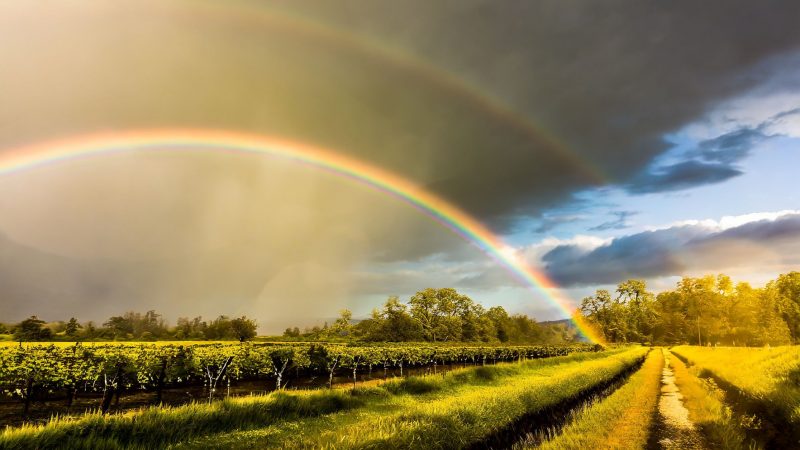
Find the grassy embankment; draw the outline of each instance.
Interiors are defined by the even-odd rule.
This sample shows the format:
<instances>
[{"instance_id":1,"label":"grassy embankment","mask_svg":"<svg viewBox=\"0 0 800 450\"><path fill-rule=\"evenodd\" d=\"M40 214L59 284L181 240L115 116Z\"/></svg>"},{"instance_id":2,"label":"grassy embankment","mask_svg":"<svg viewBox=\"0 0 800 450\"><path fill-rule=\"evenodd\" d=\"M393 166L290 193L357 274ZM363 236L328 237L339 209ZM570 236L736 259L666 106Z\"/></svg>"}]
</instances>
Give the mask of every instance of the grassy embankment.
<instances>
[{"instance_id":1,"label":"grassy embankment","mask_svg":"<svg viewBox=\"0 0 800 450\"><path fill-rule=\"evenodd\" d=\"M689 365L688 370L684 364L676 364L676 381L684 394L687 407L709 440L724 448L747 448L759 445L770 447L800 446L800 347L748 348L711 348L680 346L672 349L673 353Z\"/></svg>"},{"instance_id":2,"label":"grassy embankment","mask_svg":"<svg viewBox=\"0 0 800 450\"><path fill-rule=\"evenodd\" d=\"M515 365L483 367L450 373L444 377L418 377L382 385L385 390L395 393L382 401L373 403L363 408L295 422L278 424L256 430L237 432L203 438L186 443L178 448L413 448L461 448L479 444L512 425L523 416L550 408L583 394L599 384L607 382L639 362L648 350L644 348L628 348L597 354L584 354L530 361Z\"/></svg>"},{"instance_id":3,"label":"grassy embankment","mask_svg":"<svg viewBox=\"0 0 800 450\"><path fill-rule=\"evenodd\" d=\"M470 398L481 401L483 390L498 391L511 385L516 387L509 394L519 393L521 385L543 377L557 378L566 390L548 393L549 402L555 401L621 371L643 353L644 349L620 349L599 353L589 353L458 370L443 376L413 377L389 381L377 387L348 390L280 392L262 396L231 399L210 404L199 404L170 408L149 408L138 412L108 416L94 414L75 420L54 420L43 426L27 426L0 432L0 448L123 448L133 446L141 448L158 448L171 443L224 432L261 428L284 430L289 441L295 441L297 427L304 422L326 423L325 415L348 415L342 411L352 410L353 416L397 410L397 406L404 406L412 414L422 413L414 408L425 399L438 400L437 408L448 408L442 402L452 402L453 394L460 393L458 402ZM433 421L443 409L425 410ZM208 444L225 442L211 436ZM384 432L389 423L383 423Z\"/></svg>"},{"instance_id":4,"label":"grassy embankment","mask_svg":"<svg viewBox=\"0 0 800 450\"><path fill-rule=\"evenodd\" d=\"M524 442L516 446L517 449L534 448L553 450L600 448L627 449L642 449L646 447L651 432L659 398L664 357L661 351L651 351L641 368L629 378L625 384L606 398L598 400L576 412L568 423L559 433L537 446Z\"/></svg>"},{"instance_id":5,"label":"grassy embankment","mask_svg":"<svg viewBox=\"0 0 800 450\"><path fill-rule=\"evenodd\" d=\"M712 380L699 377L697 368L688 368L681 359L674 356L670 358L676 384L683 395L683 403L689 413L689 419L696 424L706 441L715 448L727 449L731 450L758 447L748 439L729 408L724 401L724 394Z\"/></svg>"}]
</instances>

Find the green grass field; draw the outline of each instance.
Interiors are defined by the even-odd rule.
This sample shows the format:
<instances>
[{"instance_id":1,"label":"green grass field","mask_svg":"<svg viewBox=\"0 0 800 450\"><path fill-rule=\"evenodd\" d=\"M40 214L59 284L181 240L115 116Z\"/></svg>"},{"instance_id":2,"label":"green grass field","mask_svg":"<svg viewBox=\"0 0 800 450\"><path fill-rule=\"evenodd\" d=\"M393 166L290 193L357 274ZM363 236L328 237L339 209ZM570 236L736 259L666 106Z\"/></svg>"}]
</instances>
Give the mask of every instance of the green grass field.
<instances>
[{"instance_id":1,"label":"green grass field","mask_svg":"<svg viewBox=\"0 0 800 450\"><path fill-rule=\"evenodd\" d=\"M390 449L409 448L434 449L500 447L558 449L606 448L625 449L652 448L655 432L662 423L658 407L665 350L634 346L460 369L441 374L398 378L345 388L277 392L174 407L154 406L121 414L89 414L76 418L54 418L46 424L8 428L0 433L0 449L77 448L173 448L177 449L328 448ZM669 361L690 420L695 424L708 448L738 449L751 448L791 448L773 446L791 437L790 429L779 438L764 432L762 424L754 423L746 408L768 404L772 412L792 426L797 404L791 404L797 364L797 348L747 349L681 347L675 347ZM748 377L736 375L743 366L750 368ZM734 386L738 393L732 396L726 390ZM751 403L731 403L746 397ZM748 366L737 365L736 361L746 361Z\"/></svg>"},{"instance_id":2,"label":"green grass field","mask_svg":"<svg viewBox=\"0 0 800 450\"><path fill-rule=\"evenodd\" d=\"M696 396L713 405L704 408L719 411L711 414L713 424L711 433L717 435L714 440L718 442L730 440L749 446L749 442L769 447L800 446L800 346L786 346L767 348L741 348L731 347L707 348L688 346L680 346L672 349L673 353L687 363L689 374L698 379L704 390ZM721 406L713 406L716 400Z\"/></svg>"},{"instance_id":3,"label":"green grass field","mask_svg":"<svg viewBox=\"0 0 800 450\"><path fill-rule=\"evenodd\" d=\"M661 372L664 362L661 351L651 351L641 369L631 376L627 383L606 398L593 402L576 412L571 422L559 432L539 445L531 445L527 441L517 445L517 449L538 448L553 450L600 448L631 449L641 449L646 447L652 426L659 392Z\"/></svg>"}]
</instances>

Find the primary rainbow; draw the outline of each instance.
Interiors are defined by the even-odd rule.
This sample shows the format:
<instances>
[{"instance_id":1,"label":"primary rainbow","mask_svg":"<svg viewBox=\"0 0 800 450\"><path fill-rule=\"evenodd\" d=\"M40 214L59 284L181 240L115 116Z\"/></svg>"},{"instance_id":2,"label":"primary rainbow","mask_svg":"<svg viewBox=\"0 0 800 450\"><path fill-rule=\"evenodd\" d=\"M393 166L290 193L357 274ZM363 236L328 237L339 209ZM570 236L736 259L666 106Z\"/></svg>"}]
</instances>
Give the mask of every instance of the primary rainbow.
<instances>
[{"instance_id":1,"label":"primary rainbow","mask_svg":"<svg viewBox=\"0 0 800 450\"><path fill-rule=\"evenodd\" d=\"M602 336L580 318L573 315L573 307L568 299L562 295L554 282L516 256L502 240L477 220L456 206L407 179L375 166L329 150L285 139L236 132L199 129L162 129L158 130L140 130L87 135L12 149L0 152L0 175L80 158L140 150L168 151L185 150L207 150L272 155L307 164L354 180L401 199L467 240L500 264L532 291L543 294L547 300L572 318L580 332L592 342L603 343Z\"/></svg>"}]
</instances>

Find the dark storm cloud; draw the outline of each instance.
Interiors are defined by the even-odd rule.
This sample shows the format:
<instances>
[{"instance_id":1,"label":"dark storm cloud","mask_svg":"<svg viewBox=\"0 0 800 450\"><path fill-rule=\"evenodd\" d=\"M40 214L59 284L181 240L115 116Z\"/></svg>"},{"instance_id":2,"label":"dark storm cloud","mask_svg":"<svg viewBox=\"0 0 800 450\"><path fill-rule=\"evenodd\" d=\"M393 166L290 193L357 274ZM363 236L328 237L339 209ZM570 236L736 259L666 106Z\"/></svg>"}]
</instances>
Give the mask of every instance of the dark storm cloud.
<instances>
[{"instance_id":1,"label":"dark storm cloud","mask_svg":"<svg viewBox=\"0 0 800 450\"><path fill-rule=\"evenodd\" d=\"M799 50L798 2L711 1L699 2L469 0L233 2L124 0L68 3L0 2L0 148L88 132L149 127L198 127L231 129L274 135L327 147L398 173L446 197L498 231L510 231L518 219L536 217L587 186L640 183L639 191L671 190L731 178L739 169L717 160L679 163L644 181L636 177L669 147L662 137L705 115L715 105L772 78L762 64ZM62 299L78 311L139 309L160 299L181 314L193 300L214 312L220 304L243 308L257 296L263 315L276 311L281 301L301 298L312 289L308 311L343 302L348 290L332 291L353 267L376 261L414 261L428 255L463 251L460 240L441 237L417 211L388 197L368 200L341 187L342 181L255 166L251 161L228 162L220 159L182 160L171 166L135 160L98 182L108 169L104 162L80 172L73 165L57 174L63 183L24 188L32 175L18 174L16 196L4 182L0 197L0 228L34 248L7 250L0 293L10 314L31 314ZM137 265L75 256L97 253L123 255L130 251L144 255ZM67 248L54 260L30 255L54 247ZM276 8L317 25L269 16ZM327 272L331 283L315 285Z\"/></svg>"},{"instance_id":2,"label":"dark storm cloud","mask_svg":"<svg viewBox=\"0 0 800 450\"><path fill-rule=\"evenodd\" d=\"M799 48L800 32L794 25L800 11L798 2L605 2L519 1L381 2L354 0L335 3L316 1L251 3L251 9L235 7L217 14L194 14L192 3L151 4L146 24L134 19L145 10L133 3L87 11L77 8L53 25L50 15L29 23L10 15L1 49L12 62L25 54L25 61L1 79L7 108L0 116L21 126L4 129L0 142L30 141L43 132L63 134L85 130L168 124L237 128L274 133L324 144L394 170L426 184L502 230L517 218L535 215L582 188L602 183L626 182L668 148L661 137L698 118L721 101L769 78L759 63ZM665 169L656 182L632 188L636 192L671 189L731 178L736 172L721 166L686 163ZM363 37L344 42L273 21L248 20L276 7L346 32L350 30ZM359 39L399 49L422 62L404 63L358 44ZM475 97L475 92L506 106L511 113L498 114ZM80 58L70 57L68 48L51 48L52 41L80 49ZM528 122L548 138L535 138L520 122ZM460 79L473 88L457 87L448 77Z\"/></svg>"},{"instance_id":3,"label":"dark storm cloud","mask_svg":"<svg viewBox=\"0 0 800 450\"><path fill-rule=\"evenodd\" d=\"M757 85L773 74L761 64L768 59L798 50L800 32L794 24L800 15L800 4L784 1L765 4L745 1L678 2L592 1L495 2L488 0L437 2L403 2L388 8L378 2L353 0L320 9L321 2L310 0L291 3L293 7L311 16L347 26L376 39L397 45L456 75L503 102L554 137L612 183L632 184L632 192L680 189L724 180L736 175L739 169L724 166L721 161L688 162L663 169L652 184L637 176L670 145L661 138L700 117L722 101ZM554 172L544 156L549 150L521 143L512 147L506 142L503 148L457 150L461 170L432 185L486 219L532 214L552 200L562 199L563 192L587 186L587 179L563 168Z\"/></svg>"},{"instance_id":4,"label":"dark storm cloud","mask_svg":"<svg viewBox=\"0 0 800 450\"><path fill-rule=\"evenodd\" d=\"M542 259L549 274L559 283L566 286L577 286L615 283L628 278L646 278L681 275L693 270L713 270L741 266L756 266L767 263L788 266L798 263L797 251L800 246L800 214L788 214L773 220L764 220L748 223L720 231L701 225L683 225L660 230L644 232L616 238L608 244L589 250L573 245L558 246L544 255Z\"/></svg>"},{"instance_id":5,"label":"dark storm cloud","mask_svg":"<svg viewBox=\"0 0 800 450\"><path fill-rule=\"evenodd\" d=\"M616 217L616 219L602 223L596 226L589 229L591 231L597 231L618 230L627 228L631 227L627 219L639 213L636 211L616 211L611 213Z\"/></svg>"}]
</instances>

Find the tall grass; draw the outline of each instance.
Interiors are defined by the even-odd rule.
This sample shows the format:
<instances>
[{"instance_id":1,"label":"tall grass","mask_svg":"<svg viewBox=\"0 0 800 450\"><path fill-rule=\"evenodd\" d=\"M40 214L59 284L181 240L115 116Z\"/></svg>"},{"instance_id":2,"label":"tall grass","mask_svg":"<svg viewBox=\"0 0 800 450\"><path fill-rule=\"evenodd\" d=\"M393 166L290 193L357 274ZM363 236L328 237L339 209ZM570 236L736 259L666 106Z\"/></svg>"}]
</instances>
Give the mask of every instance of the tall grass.
<instances>
[{"instance_id":1,"label":"tall grass","mask_svg":"<svg viewBox=\"0 0 800 450\"><path fill-rule=\"evenodd\" d=\"M674 353L714 378L720 383L721 387L734 389L747 400L751 400L764 413L778 417L782 421L795 427L800 427L800 346L787 346L768 348L736 348L732 347L710 348L687 346L681 346L671 349Z\"/></svg>"},{"instance_id":2,"label":"tall grass","mask_svg":"<svg viewBox=\"0 0 800 450\"><path fill-rule=\"evenodd\" d=\"M595 386L613 378L642 359L648 350L643 348L634 348L616 352L603 358L574 358L570 361L547 365L530 363L522 363L516 376L481 382L477 379L488 375L476 370L470 374L475 385L421 401L396 403L389 413L377 410L367 414L353 411L351 420L330 424L316 424L315 432L296 436L290 439L268 441L270 446L285 448L353 448L368 449L421 448L430 449L461 448L479 444L495 433L500 432L524 415L543 410L580 395Z\"/></svg>"},{"instance_id":3,"label":"tall grass","mask_svg":"<svg viewBox=\"0 0 800 450\"><path fill-rule=\"evenodd\" d=\"M413 397L436 392L447 392L459 387L486 385L538 368L548 368L605 358L624 351L618 349L607 352L593 353L580 353L564 356L456 370L443 375L402 378L391 380L374 387L351 390L338 389L318 391L291 391L277 392L262 396L239 397L212 403L198 403L174 407L153 407L118 415L87 414L78 419L55 418L45 425L28 425L16 428L8 428L0 433L0 449L71 448L162 448L167 444L195 439L199 437L237 430L261 428L282 422L288 422L385 402L387 397Z\"/></svg>"},{"instance_id":4,"label":"tall grass","mask_svg":"<svg viewBox=\"0 0 800 450\"><path fill-rule=\"evenodd\" d=\"M170 443L202 435L234 429L268 425L277 421L319 415L356 407L363 404L365 395L354 396L343 390L290 393L278 392L266 395L228 399L210 404L197 403L178 407L149 408L140 412L108 416L99 413L89 414L78 420L61 420L57 418L43 426L27 425L16 429L8 428L0 434L0 449L79 448L160 448ZM361 394L376 393L374 388Z\"/></svg>"},{"instance_id":5,"label":"tall grass","mask_svg":"<svg viewBox=\"0 0 800 450\"><path fill-rule=\"evenodd\" d=\"M692 373L703 379L705 383L719 387L724 396L720 395L731 408L736 420L747 435L767 447L782 448L800 448L800 347L794 346L751 348L720 347L716 348L685 346L672 348L672 352L690 365Z\"/></svg>"},{"instance_id":6,"label":"tall grass","mask_svg":"<svg viewBox=\"0 0 800 450\"><path fill-rule=\"evenodd\" d=\"M723 401L724 395L716 386L712 380L705 380L697 377L697 368L689 369L679 358L671 357L670 362L675 378L675 382L683 397L683 403L689 413L690 420L696 424L707 441L715 448L730 450L757 448L758 446L747 437L729 408Z\"/></svg>"},{"instance_id":7,"label":"tall grass","mask_svg":"<svg viewBox=\"0 0 800 450\"><path fill-rule=\"evenodd\" d=\"M646 447L650 435L659 398L661 372L665 361L661 351L651 351L642 367L629 378L628 382L604 399L599 400L577 412L570 423L561 430L558 434L537 447L545 450L588 449L641 449ZM534 448L523 443L515 449Z\"/></svg>"}]
</instances>

